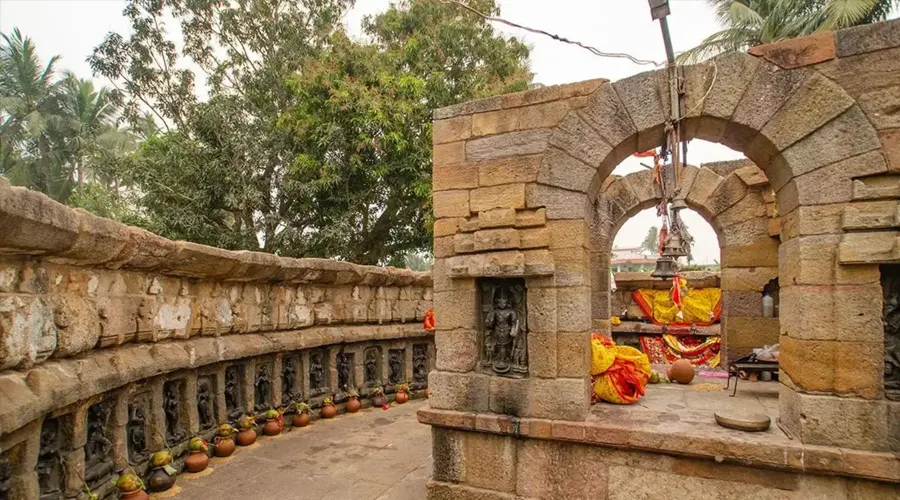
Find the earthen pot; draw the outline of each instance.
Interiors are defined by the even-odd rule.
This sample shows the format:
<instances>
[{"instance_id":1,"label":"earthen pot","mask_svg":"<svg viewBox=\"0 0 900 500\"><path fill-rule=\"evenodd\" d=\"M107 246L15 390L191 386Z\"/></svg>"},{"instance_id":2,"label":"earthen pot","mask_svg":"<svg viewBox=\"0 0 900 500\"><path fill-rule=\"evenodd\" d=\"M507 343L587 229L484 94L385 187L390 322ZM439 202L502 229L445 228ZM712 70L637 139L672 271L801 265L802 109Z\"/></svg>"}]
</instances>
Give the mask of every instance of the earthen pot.
<instances>
[{"instance_id":1,"label":"earthen pot","mask_svg":"<svg viewBox=\"0 0 900 500\"><path fill-rule=\"evenodd\" d=\"M409 398L409 396L407 392L403 391L398 391L395 395L395 401L399 404L403 404L407 402Z\"/></svg>"},{"instance_id":2,"label":"earthen pot","mask_svg":"<svg viewBox=\"0 0 900 500\"><path fill-rule=\"evenodd\" d=\"M248 446L254 444L256 440L257 436L256 432L251 428L247 429L244 429L237 433L236 441L238 445L243 446Z\"/></svg>"},{"instance_id":3,"label":"earthen pot","mask_svg":"<svg viewBox=\"0 0 900 500\"><path fill-rule=\"evenodd\" d=\"M374 395L371 399L373 406L380 407L384 406L387 402L387 397L383 394Z\"/></svg>"},{"instance_id":4,"label":"earthen pot","mask_svg":"<svg viewBox=\"0 0 900 500\"><path fill-rule=\"evenodd\" d=\"M338 412L336 407L332 404L323 405L320 411L320 416L323 418L328 419L332 418L337 415Z\"/></svg>"},{"instance_id":5,"label":"earthen pot","mask_svg":"<svg viewBox=\"0 0 900 500\"><path fill-rule=\"evenodd\" d=\"M262 429L264 435L269 436L274 436L278 435L282 432L282 428L277 419L268 419Z\"/></svg>"},{"instance_id":6,"label":"earthen pot","mask_svg":"<svg viewBox=\"0 0 900 500\"><path fill-rule=\"evenodd\" d=\"M682 384L690 384L695 375L694 368L688 360L683 359L679 359L668 368L667 371L668 378Z\"/></svg>"},{"instance_id":7,"label":"earthen pot","mask_svg":"<svg viewBox=\"0 0 900 500\"><path fill-rule=\"evenodd\" d=\"M235 451L236 447L235 440L231 437L225 437L217 436L215 441L214 450L214 455L217 457L228 457Z\"/></svg>"},{"instance_id":8,"label":"earthen pot","mask_svg":"<svg viewBox=\"0 0 900 500\"><path fill-rule=\"evenodd\" d=\"M209 463L209 458L206 451L200 450L191 451L184 461L184 467L188 472L195 473L199 473L206 469Z\"/></svg>"},{"instance_id":9,"label":"earthen pot","mask_svg":"<svg viewBox=\"0 0 900 500\"><path fill-rule=\"evenodd\" d=\"M142 490L136 490L129 492L121 492L121 500L149 500L149 494Z\"/></svg>"},{"instance_id":10,"label":"earthen pot","mask_svg":"<svg viewBox=\"0 0 900 500\"><path fill-rule=\"evenodd\" d=\"M147 482L147 487L150 492L160 492L169 490L175 484L177 476L173 474L171 476L163 467L153 468Z\"/></svg>"},{"instance_id":11,"label":"earthen pot","mask_svg":"<svg viewBox=\"0 0 900 500\"><path fill-rule=\"evenodd\" d=\"M304 411L295 415L292 420L293 427L304 427L309 424L311 419L310 415L308 411Z\"/></svg>"},{"instance_id":12,"label":"earthen pot","mask_svg":"<svg viewBox=\"0 0 900 500\"><path fill-rule=\"evenodd\" d=\"M356 396L352 396L347 402L345 406L346 413L355 413L359 411L361 407L361 403Z\"/></svg>"}]
</instances>

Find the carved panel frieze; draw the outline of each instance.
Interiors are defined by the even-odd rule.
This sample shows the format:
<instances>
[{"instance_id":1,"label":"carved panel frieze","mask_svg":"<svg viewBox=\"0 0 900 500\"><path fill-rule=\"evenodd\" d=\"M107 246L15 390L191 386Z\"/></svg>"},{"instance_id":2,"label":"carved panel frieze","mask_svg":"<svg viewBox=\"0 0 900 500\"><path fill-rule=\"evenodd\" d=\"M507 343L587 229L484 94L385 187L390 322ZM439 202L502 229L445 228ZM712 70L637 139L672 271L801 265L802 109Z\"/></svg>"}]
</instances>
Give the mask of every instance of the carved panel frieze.
<instances>
[{"instance_id":1,"label":"carved panel frieze","mask_svg":"<svg viewBox=\"0 0 900 500\"><path fill-rule=\"evenodd\" d=\"M364 354L364 382L366 386L376 386L381 384L380 356L381 357L379 348L373 346L365 349Z\"/></svg>"},{"instance_id":2,"label":"carved panel frieze","mask_svg":"<svg viewBox=\"0 0 900 500\"><path fill-rule=\"evenodd\" d=\"M187 433L184 428L185 423L182 418L183 406L182 398L183 390L183 380L173 380L165 383L163 390L163 399L165 422L166 441L171 445L177 444L185 438Z\"/></svg>"},{"instance_id":3,"label":"carved panel frieze","mask_svg":"<svg viewBox=\"0 0 900 500\"><path fill-rule=\"evenodd\" d=\"M422 383L427 381L428 373L427 344L415 344L413 347L413 381L415 382Z\"/></svg>"},{"instance_id":4,"label":"carved panel frieze","mask_svg":"<svg viewBox=\"0 0 900 500\"><path fill-rule=\"evenodd\" d=\"M315 396L323 394L328 391L327 366L327 352L320 350L310 352L309 359L309 379L311 396Z\"/></svg>"},{"instance_id":5,"label":"carved panel frieze","mask_svg":"<svg viewBox=\"0 0 900 500\"><path fill-rule=\"evenodd\" d=\"M257 413L266 411L272 407L272 381L271 377L273 372L270 361L258 363L256 369L254 383L254 409Z\"/></svg>"},{"instance_id":6,"label":"carved panel frieze","mask_svg":"<svg viewBox=\"0 0 900 500\"><path fill-rule=\"evenodd\" d=\"M89 485L94 486L113 473L114 466L111 454L112 444L109 434L111 431L110 418L114 404L114 400L106 400L89 407L87 417L87 441L84 449L85 455L85 480Z\"/></svg>"},{"instance_id":7,"label":"carved panel frieze","mask_svg":"<svg viewBox=\"0 0 900 500\"><path fill-rule=\"evenodd\" d=\"M198 378L197 385L197 405L198 417L200 429L205 430L210 429L216 426L215 396L216 392L215 387L215 376L203 376Z\"/></svg>"},{"instance_id":8,"label":"carved panel frieze","mask_svg":"<svg viewBox=\"0 0 900 500\"><path fill-rule=\"evenodd\" d=\"M339 352L336 357L336 368L338 380L338 389L345 392L353 386L353 353Z\"/></svg>"},{"instance_id":9,"label":"carved panel frieze","mask_svg":"<svg viewBox=\"0 0 900 500\"><path fill-rule=\"evenodd\" d=\"M288 355L283 358L282 363L282 405L302 399L301 386L298 382L298 375L299 373L298 366L300 362L299 356L293 355Z\"/></svg>"},{"instance_id":10,"label":"carved panel frieze","mask_svg":"<svg viewBox=\"0 0 900 500\"><path fill-rule=\"evenodd\" d=\"M226 407L226 413L229 420L236 420L244 413L242 402L243 372L241 365L234 365L226 368L225 377L225 386L224 390Z\"/></svg>"},{"instance_id":11,"label":"carved panel frieze","mask_svg":"<svg viewBox=\"0 0 900 500\"><path fill-rule=\"evenodd\" d=\"M61 451L62 430L60 428L60 418L44 420L41 430L39 454L37 468L40 496L40 500L57 500L62 498L64 483L64 470L62 466Z\"/></svg>"},{"instance_id":12,"label":"carved panel frieze","mask_svg":"<svg viewBox=\"0 0 900 500\"><path fill-rule=\"evenodd\" d=\"M143 462L149 458L148 439L149 428L148 411L150 404L149 394L145 393L134 396L128 406L128 420L126 426L128 456L130 464L138 464Z\"/></svg>"},{"instance_id":13,"label":"carved panel frieze","mask_svg":"<svg viewBox=\"0 0 900 500\"><path fill-rule=\"evenodd\" d=\"M896 401L900 400L900 265L881 265L881 279L883 294L884 355L884 385L886 398Z\"/></svg>"},{"instance_id":14,"label":"carved panel frieze","mask_svg":"<svg viewBox=\"0 0 900 500\"><path fill-rule=\"evenodd\" d=\"M405 364L405 349L390 349L388 357L388 382L393 385L404 382Z\"/></svg>"},{"instance_id":15,"label":"carved panel frieze","mask_svg":"<svg viewBox=\"0 0 900 500\"><path fill-rule=\"evenodd\" d=\"M480 316L481 364L483 368L497 375L521 377L528 374L526 310L526 287L523 279L486 279L480 280Z\"/></svg>"},{"instance_id":16,"label":"carved panel frieze","mask_svg":"<svg viewBox=\"0 0 900 500\"><path fill-rule=\"evenodd\" d=\"M0 500L12 500L12 490L13 468L12 462L7 455L7 453L0 454Z\"/></svg>"}]
</instances>

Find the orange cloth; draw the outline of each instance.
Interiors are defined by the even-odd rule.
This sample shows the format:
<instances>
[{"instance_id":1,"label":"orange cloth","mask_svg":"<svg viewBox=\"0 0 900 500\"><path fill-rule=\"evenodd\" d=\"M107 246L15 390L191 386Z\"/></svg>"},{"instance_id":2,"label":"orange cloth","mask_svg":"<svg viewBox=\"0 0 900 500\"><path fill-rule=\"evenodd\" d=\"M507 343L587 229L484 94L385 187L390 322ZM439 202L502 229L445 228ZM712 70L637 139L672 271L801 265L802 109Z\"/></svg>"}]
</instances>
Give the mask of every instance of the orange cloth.
<instances>
[{"instance_id":1,"label":"orange cloth","mask_svg":"<svg viewBox=\"0 0 900 500\"><path fill-rule=\"evenodd\" d=\"M592 338L592 353L591 372L593 380L592 401L605 401L618 404L631 404L637 402L640 397L644 395L651 371L649 360L645 354L638 350L627 346L617 346L610 338L600 334L594 334Z\"/></svg>"}]
</instances>

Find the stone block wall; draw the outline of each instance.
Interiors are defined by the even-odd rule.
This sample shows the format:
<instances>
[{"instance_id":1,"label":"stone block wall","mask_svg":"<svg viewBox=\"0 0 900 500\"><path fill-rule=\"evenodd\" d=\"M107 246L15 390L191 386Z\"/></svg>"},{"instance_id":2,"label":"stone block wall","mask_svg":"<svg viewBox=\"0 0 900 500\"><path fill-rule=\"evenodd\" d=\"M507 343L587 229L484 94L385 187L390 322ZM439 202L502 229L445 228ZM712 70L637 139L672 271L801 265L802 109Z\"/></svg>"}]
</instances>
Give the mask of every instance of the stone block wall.
<instances>
[{"instance_id":1,"label":"stone block wall","mask_svg":"<svg viewBox=\"0 0 900 500\"><path fill-rule=\"evenodd\" d=\"M415 392L424 389L435 358L433 335L423 329L422 320L432 305L431 274L318 259L289 259L256 252L232 252L185 242L177 242L54 203L42 194L0 184L0 319L0 496L24 500L83 497L85 489L81 478L104 499L116 494L110 480L128 466L144 474L150 453L169 447L180 457L192 436L211 437L218 424L304 400L316 407L330 394L340 404L351 387L367 398L377 386L393 394L393 385L407 381Z\"/></svg>"}]
</instances>

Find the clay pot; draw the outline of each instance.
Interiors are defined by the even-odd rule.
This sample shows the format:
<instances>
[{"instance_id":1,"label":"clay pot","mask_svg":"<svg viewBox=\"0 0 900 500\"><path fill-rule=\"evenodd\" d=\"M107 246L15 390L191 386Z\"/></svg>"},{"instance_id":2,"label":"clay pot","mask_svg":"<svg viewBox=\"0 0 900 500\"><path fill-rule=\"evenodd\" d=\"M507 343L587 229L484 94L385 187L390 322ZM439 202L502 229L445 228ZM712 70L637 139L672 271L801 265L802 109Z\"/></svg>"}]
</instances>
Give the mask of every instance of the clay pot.
<instances>
[{"instance_id":1,"label":"clay pot","mask_svg":"<svg viewBox=\"0 0 900 500\"><path fill-rule=\"evenodd\" d=\"M142 490L136 490L129 492L121 492L121 500L149 500L149 494Z\"/></svg>"},{"instance_id":2,"label":"clay pot","mask_svg":"<svg viewBox=\"0 0 900 500\"><path fill-rule=\"evenodd\" d=\"M338 411L336 407L332 403L327 405L323 405L320 411L320 416L323 418L328 419L332 418L337 415Z\"/></svg>"},{"instance_id":3,"label":"clay pot","mask_svg":"<svg viewBox=\"0 0 900 500\"><path fill-rule=\"evenodd\" d=\"M214 455L217 457L228 457L235 451L236 447L235 440L231 437L223 437L217 436L215 440L214 451Z\"/></svg>"},{"instance_id":4,"label":"clay pot","mask_svg":"<svg viewBox=\"0 0 900 500\"><path fill-rule=\"evenodd\" d=\"M395 395L395 401L399 404L403 404L407 402L409 398L409 396L407 392L403 391L398 391Z\"/></svg>"},{"instance_id":5,"label":"clay pot","mask_svg":"<svg viewBox=\"0 0 900 500\"><path fill-rule=\"evenodd\" d=\"M206 451L201 450L191 451L184 461L184 467L188 472L195 473L199 473L206 469L209 463L209 458Z\"/></svg>"},{"instance_id":6,"label":"clay pot","mask_svg":"<svg viewBox=\"0 0 900 500\"><path fill-rule=\"evenodd\" d=\"M269 436L274 436L278 435L282 432L282 428L277 419L268 419L262 429L264 435Z\"/></svg>"},{"instance_id":7,"label":"clay pot","mask_svg":"<svg viewBox=\"0 0 900 500\"><path fill-rule=\"evenodd\" d=\"M374 395L371 399L373 406L380 407L384 406L387 402L387 397L383 394Z\"/></svg>"},{"instance_id":8,"label":"clay pot","mask_svg":"<svg viewBox=\"0 0 900 500\"><path fill-rule=\"evenodd\" d=\"M248 446L254 444L256 440L257 436L256 432L252 429L244 429L237 433L236 441L238 445L243 446Z\"/></svg>"},{"instance_id":9,"label":"clay pot","mask_svg":"<svg viewBox=\"0 0 900 500\"><path fill-rule=\"evenodd\" d=\"M693 379L695 375L694 368L687 359L679 359L667 369L667 374L670 380L673 380L681 384L689 384Z\"/></svg>"},{"instance_id":10,"label":"clay pot","mask_svg":"<svg viewBox=\"0 0 900 500\"><path fill-rule=\"evenodd\" d=\"M361 407L361 403L356 396L352 396L347 402L345 406L346 413L355 413L359 411Z\"/></svg>"},{"instance_id":11,"label":"clay pot","mask_svg":"<svg viewBox=\"0 0 900 500\"><path fill-rule=\"evenodd\" d=\"M175 483L177 476L175 475L170 475L164 468L160 467L152 470L147 482L147 489L152 492L160 492L169 490Z\"/></svg>"},{"instance_id":12,"label":"clay pot","mask_svg":"<svg viewBox=\"0 0 900 500\"><path fill-rule=\"evenodd\" d=\"M293 427L304 427L309 424L311 419L310 415L308 411L304 411L295 415L292 420Z\"/></svg>"}]
</instances>

